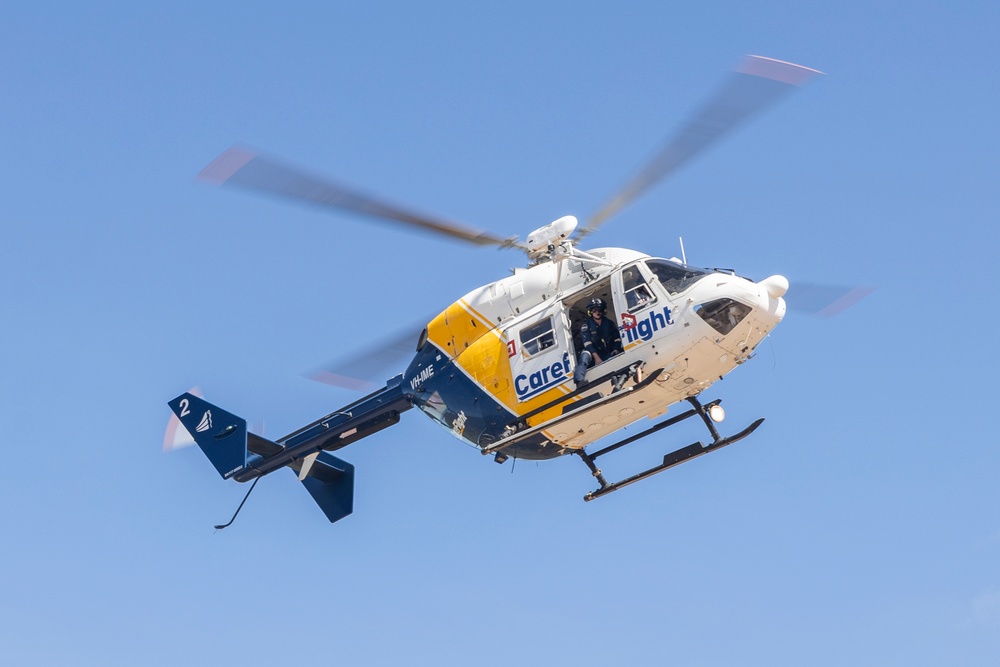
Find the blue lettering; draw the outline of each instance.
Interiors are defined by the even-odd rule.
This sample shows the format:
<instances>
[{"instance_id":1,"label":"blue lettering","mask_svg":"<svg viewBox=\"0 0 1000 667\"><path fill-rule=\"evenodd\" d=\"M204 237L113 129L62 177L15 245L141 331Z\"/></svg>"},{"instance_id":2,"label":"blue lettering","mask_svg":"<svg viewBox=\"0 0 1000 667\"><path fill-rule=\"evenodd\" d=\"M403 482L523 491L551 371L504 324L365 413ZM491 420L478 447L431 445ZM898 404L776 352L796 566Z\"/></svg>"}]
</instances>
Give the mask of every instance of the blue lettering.
<instances>
[{"instance_id":1,"label":"blue lettering","mask_svg":"<svg viewBox=\"0 0 1000 667\"><path fill-rule=\"evenodd\" d=\"M647 341L652 337L653 329L648 318L638 322L637 327L639 336L643 341Z\"/></svg>"},{"instance_id":2,"label":"blue lettering","mask_svg":"<svg viewBox=\"0 0 1000 667\"><path fill-rule=\"evenodd\" d=\"M646 341L650 340L655 332L665 328L674 323L671 317L671 313L669 307L664 307L661 312L653 312L645 318L636 322L627 328L623 326L620 327L625 343L633 343L639 340Z\"/></svg>"},{"instance_id":3,"label":"blue lettering","mask_svg":"<svg viewBox=\"0 0 1000 667\"><path fill-rule=\"evenodd\" d=\"M650 317L651 319L653 331L666 327L666 320L662 314L656 312L652 312Z\"/></svg>"},{"instance_id":4,"label":"blue lettering","mask_svg":"<svg viewBox=\"0 0 1000 667\"><path fill-rule=\"evenodd\" d=\"M565 382L570 374L571 361L569 353L565 351L561 361L557 361L530 374L520 374L514 379L515 392L521 400L540 393L545 390Z\"/></svg>"}]
</instances>

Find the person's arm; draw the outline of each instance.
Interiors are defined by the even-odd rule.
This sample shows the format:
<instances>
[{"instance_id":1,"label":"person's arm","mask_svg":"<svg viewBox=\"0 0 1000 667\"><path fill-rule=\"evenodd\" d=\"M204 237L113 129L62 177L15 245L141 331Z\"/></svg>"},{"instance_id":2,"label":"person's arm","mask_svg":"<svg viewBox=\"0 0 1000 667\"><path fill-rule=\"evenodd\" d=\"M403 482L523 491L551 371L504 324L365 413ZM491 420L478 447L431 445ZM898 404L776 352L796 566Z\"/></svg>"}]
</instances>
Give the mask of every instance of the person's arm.
<instances>
[{"instance_id":1,"label":"person's arm","mask_svg":"<svg viewBox=\"0 0 1000 667\"><path fill-rule=\"evenodd\" d=\"M590 323L586 322L581 326L580 335L583 346L583 350L589 352L594 360L594 364L601 363L601 360L593 343L593 335L600 335L600 331L593 331Z\"/></svg>"}]
</instances>

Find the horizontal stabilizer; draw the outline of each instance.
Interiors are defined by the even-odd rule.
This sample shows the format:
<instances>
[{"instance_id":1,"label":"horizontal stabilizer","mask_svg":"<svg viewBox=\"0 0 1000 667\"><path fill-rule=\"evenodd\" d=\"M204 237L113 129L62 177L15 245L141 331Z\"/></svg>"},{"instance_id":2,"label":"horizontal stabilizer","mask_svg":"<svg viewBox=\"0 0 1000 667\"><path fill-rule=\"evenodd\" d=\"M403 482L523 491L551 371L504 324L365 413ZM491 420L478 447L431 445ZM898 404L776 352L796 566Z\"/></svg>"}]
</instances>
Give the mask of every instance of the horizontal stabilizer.
<instances>
[{"instance_id":1,"label":"horizontal stabilizer","mask_svg":"<svg viewBox=\"0 0 1000 667\"><path fill-rule=\"evenodd\" d=\"M324 451L320 451L308 467L306 475L301 481L331 523L335 522L353 513L354 466Z\"/></svg>"}]
</instances>

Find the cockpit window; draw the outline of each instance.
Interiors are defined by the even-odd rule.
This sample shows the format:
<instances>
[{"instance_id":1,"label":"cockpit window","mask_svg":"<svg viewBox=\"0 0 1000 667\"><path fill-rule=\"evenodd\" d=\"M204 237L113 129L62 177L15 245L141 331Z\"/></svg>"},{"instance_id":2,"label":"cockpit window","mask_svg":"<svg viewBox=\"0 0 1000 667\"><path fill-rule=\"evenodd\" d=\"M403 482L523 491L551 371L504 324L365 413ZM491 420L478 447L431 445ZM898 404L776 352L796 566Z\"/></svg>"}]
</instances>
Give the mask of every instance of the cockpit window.
<instances>
[{"instance_id":1,"label":"cockpit window","mask_svg":"<svg viewBox=\"0 0 1000 667\"><path fill-rule=\"evenodd\" d=\"M627 310L631 312L643 309L655 302L655 298L641 273L635 265L624 269L622 273L623 287L625 293Z\"/></svg>"},{"instance_id":2,"label":"cockpit window","mask_svg":"<svg viewBox=\"0 0 1000 667\"><path fill-rule=\"evenodd\" d=\"M532 357L549 348L555 346L555 338L551 318L547 318L539 322L521 330L519 335L521 343L522 354L527 358Z\"/></svg>"},{"instance_id":3,"label":"cockpit window","mask_svg":"<svg viewBox=\"0 0 1000 667\"><path fill-rule=\"evenodd\" d=\"M670 294L678 294L709 272L704 270L686 266L668 260L652 259L645 262L651 271L657 276L660 282Z\"/></svg>"},{"instance_id":4,"label":"cockpit window","mask_svg":"<svg viewBox=\"0 0 1000 667\"><path fill-rule=\"evenodd\" d=\"M728 335L751 311L751 307L728 298L723 298L695 306L694 311L718 332L723 335Z\"/></svg>"}]
</instances>

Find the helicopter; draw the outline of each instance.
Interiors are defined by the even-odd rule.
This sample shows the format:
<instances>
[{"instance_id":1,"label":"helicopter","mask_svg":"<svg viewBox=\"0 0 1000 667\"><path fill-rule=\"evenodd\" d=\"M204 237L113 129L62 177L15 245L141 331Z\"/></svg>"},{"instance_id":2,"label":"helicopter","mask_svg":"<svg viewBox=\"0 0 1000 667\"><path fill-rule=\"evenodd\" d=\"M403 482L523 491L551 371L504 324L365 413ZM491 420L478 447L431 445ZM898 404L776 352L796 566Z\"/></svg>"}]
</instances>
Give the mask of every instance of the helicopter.
<instances>
[{"instance_id":1,"label":"helicopter","mask_svg":"<svg viewBox=\"0 0 1000 667\"><path fill-rule=\"evenodd\" d=\"M567 455L579 456L598 485L583 497L587 502L748 437L765 421L759 418L734 434L723 436L716 427L726 416L719 399L703 402L699 396L708 388L754 356L756 348L785 316L788 279L776 274L755 282L728 270L693 267L682 257L659 257L624 248L581 249L580 242L651 187L752 116L821 73L807 67L760 56L746 56L719 92L613 197L583 225L570 214L532 231L523 241L445 219L418 214L242 147L230 148L204 169L199 178L218 185L231 185L418 228L474 244L522 251L528 263L508 276L468 292L430 320L410 345L411 360L400 372L372 392L274 441L250 431L245 420L188 391L168 402L173 413L223 478L252 483L279 469L290 467L331 523L353 513L355 467L331 453L399 423L403 413L416 408L456 437L502 465L507 459L547 460ZM702 421L710 437L667 453L659 464L616 481L607 481L597 459L692 417ZM609 353L586 362L581 329L603 315L621 342ZM684 402L684 410L637 433L595 449L597 443L639 420L656 420ZM845 289L827 296L837 310L862 297L866 289ZM349 387L351 375L333 367L321 379Z\"/></svg>"}]
</instances>

